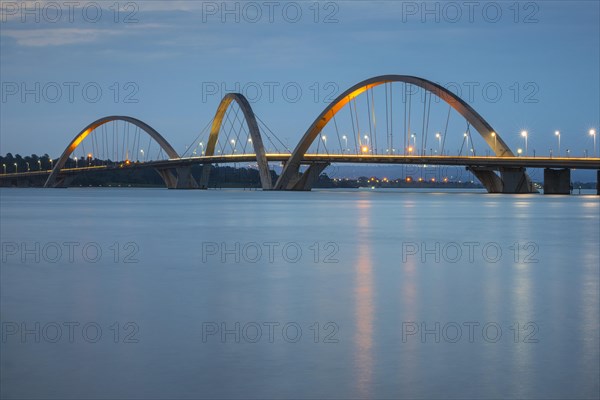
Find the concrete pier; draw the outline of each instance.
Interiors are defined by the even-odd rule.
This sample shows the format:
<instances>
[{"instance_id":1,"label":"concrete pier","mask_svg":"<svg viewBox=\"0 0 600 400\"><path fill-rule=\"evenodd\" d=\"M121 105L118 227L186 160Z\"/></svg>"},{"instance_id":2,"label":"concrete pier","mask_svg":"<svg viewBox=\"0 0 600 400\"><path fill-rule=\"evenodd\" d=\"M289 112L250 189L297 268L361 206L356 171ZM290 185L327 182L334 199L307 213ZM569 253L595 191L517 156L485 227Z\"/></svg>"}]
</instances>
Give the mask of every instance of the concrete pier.
<instances>
[{"instance_id":1,"label":"concrete pier","mask_svg":"<svg viewBox=\"0 0 600 400\"><path fill-rule=\"evenodd\" d=\"M544 171L544 194L559 194L566 195L570 194L570 190L571 178L570 169L555 169L545 168Z\"/></svg>"}]
</instances>

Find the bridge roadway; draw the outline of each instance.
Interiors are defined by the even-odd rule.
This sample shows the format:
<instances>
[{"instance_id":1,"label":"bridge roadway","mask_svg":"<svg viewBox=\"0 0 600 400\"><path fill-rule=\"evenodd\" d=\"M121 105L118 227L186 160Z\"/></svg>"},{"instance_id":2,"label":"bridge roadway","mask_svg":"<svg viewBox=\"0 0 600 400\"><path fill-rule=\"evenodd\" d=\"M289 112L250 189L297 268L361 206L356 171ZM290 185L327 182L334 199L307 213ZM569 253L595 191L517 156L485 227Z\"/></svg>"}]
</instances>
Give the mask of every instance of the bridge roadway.
<instances>
[{"instance_id":1,"label":"bridge roadway","mask_svg":"<svg viewBox=\"0 0 600 400\"><path fill-rule=\"evenodd\" d=\"M314 164L346 163L363 164L400 164L456 166L491 168L546 168L569 169L585 169L600 170L600 158L552 157L507 157L485 156L426 156L343 154L306 154L300 163L307 165ZM64 168L60 171L60 175L71 175L86 172L127 168L127 169L148 168L169 168L182 167L200 164L221 164L251 162L256 162L256 154L241 154L239 155L222 155L193 157L136 163L113 165L107 165L72 168ZM0 179L10 179L50 175L50 170L24 172L1 174ZM284 153L266 153L268 162L285 162L290 158L290 154Z\"/></svg>"}]
</instances>

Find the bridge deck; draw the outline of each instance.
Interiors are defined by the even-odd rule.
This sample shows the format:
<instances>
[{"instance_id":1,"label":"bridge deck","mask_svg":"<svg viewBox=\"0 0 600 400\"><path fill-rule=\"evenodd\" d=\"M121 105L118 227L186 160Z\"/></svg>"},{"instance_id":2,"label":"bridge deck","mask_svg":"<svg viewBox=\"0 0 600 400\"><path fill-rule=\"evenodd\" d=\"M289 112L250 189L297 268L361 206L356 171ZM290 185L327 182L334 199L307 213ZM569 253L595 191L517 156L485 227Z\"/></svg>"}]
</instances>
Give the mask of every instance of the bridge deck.
<instances>
[{"instance_id":1,"label":"bridge deck","mask_svg":"<svg viewBox=\"0 0 600 400\"><path fill-rule=\"evenodd\" d=\"M600 169L600 158L548 157L515 157L475 156L425 156L342 154L306 154L302 160L301 164L324 163L384 164L442 165L458 165L467 167L512 168L522 167L529 168ZM187 166L197 164L223 164L232 163L255 162L257 157L253 154L243 154L241 155L225 155L193 157L138 163L134 162L125 167L106 165L75 168L65 168L60 171L61 176L91 171L108 170L126 168L163 168ZM31 177L49 175L51 170L24 172L1 174L0 179L12 179L22 177ZM269 162L285 162L289 159L290 154L271 153L266 155Z\"/></svg>"}]
</instances>

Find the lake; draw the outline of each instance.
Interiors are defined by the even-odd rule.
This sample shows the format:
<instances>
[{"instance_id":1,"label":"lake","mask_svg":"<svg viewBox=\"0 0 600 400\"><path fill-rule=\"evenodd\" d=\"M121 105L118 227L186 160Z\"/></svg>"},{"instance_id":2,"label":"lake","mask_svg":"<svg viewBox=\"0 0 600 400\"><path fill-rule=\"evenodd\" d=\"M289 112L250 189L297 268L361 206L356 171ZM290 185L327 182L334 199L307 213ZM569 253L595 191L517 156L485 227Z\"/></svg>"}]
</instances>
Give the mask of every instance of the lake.
<instances>
[{"instance_id":1,"label":"lake","mask_svg":"<svg viewBox=\"0 0 600 400\"><path fill-rule=\"evenodd\" d=\"M570 398L599 398L600 289L600 197L591 194L570 196L506 195L464 190L315 190L311 192L269 192L237 190L181 191L161 189L74 188L68 189L0 189L2 260L0 271L2 337L0 361L2 398Z\"/></svg>"}]
</instances>

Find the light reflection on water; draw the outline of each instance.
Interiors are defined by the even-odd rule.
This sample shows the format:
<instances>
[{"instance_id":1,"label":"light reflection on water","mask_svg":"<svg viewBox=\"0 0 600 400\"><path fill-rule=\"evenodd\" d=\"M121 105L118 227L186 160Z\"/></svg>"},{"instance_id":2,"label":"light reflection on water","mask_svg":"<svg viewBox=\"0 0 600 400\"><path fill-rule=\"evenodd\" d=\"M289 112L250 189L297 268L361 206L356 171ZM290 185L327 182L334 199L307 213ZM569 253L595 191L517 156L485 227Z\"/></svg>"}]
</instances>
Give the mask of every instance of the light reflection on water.
<instances>
[{"instance_id":1,"label":"light reflection on water","mask_svg":"<svg viewBox=\"0 0 600 400\"><path fill-rule=\"evenodd\" d=\"M373 368L373 357L372 353L373 339L373 320L374 312L373 299L372 258L368 244L368 237L360 233L370 231L370 224L371 218L370 211L371 201L359 200L357 205L358 251L355 278L356 339L356 359L358 390L360 397L369 398L373 396L371 392Z\"/></svg>"},{"instance_id":2,"label":"light reflection on water","mask_svg":"<svg viewBox=\"0 0 600 400\"><path fill-rule=\"evenodd\" d=\"M310 193L120 189L0 190L1 239L3 243L99 242L108 256L110 244L134 241L139 245L138 264L113 263L110 258L98 262L22 263L18 257L7 257L0 268L2 322L97 321L105 329L104 339L94 344L82 342L34 343L10 336L3 342L0 362L2 397L280 398L309 398L457 398L598 398L599 342L600 203L597 196L488 195L481 193L375 191L314 191ZM223 344L218 335L203 343L202 322L226 322L230 329L237 320L243 325L252 322L298 323L304 332L299 342L268 341L266 329L258 343L233 340L231 334ZM297 244L305 256L298 262L285 261L279 254L274 262L214 257L202 263L202 244L206 242L236 244L273 242ZM472 263L465 253L458 261L418 255L402 259L403 244L445 245L451 242L497 243L503 256L493 263L477 252ZM471 322L479 324L472 344L465 329L456 343L431 335L402 337L403 322L432 326ZM139 344L113 343L109 326L116 321L139 324ZM338 263L323 263L323 247L315 263L310 245L336 243ZM499 324L503 334L496 343L482 340L481 327L490 321ZM513 243L537 245L536 263L523 263L523 250L516 257ZM325 323L332 321L338 326L337 343L323 343ZM526 323L535 322L537 343L523 343ZM314 343L311 325L320 322L319 343ZM520 326L517 344L513 327Z\"/></svg>"}]
</instances>

